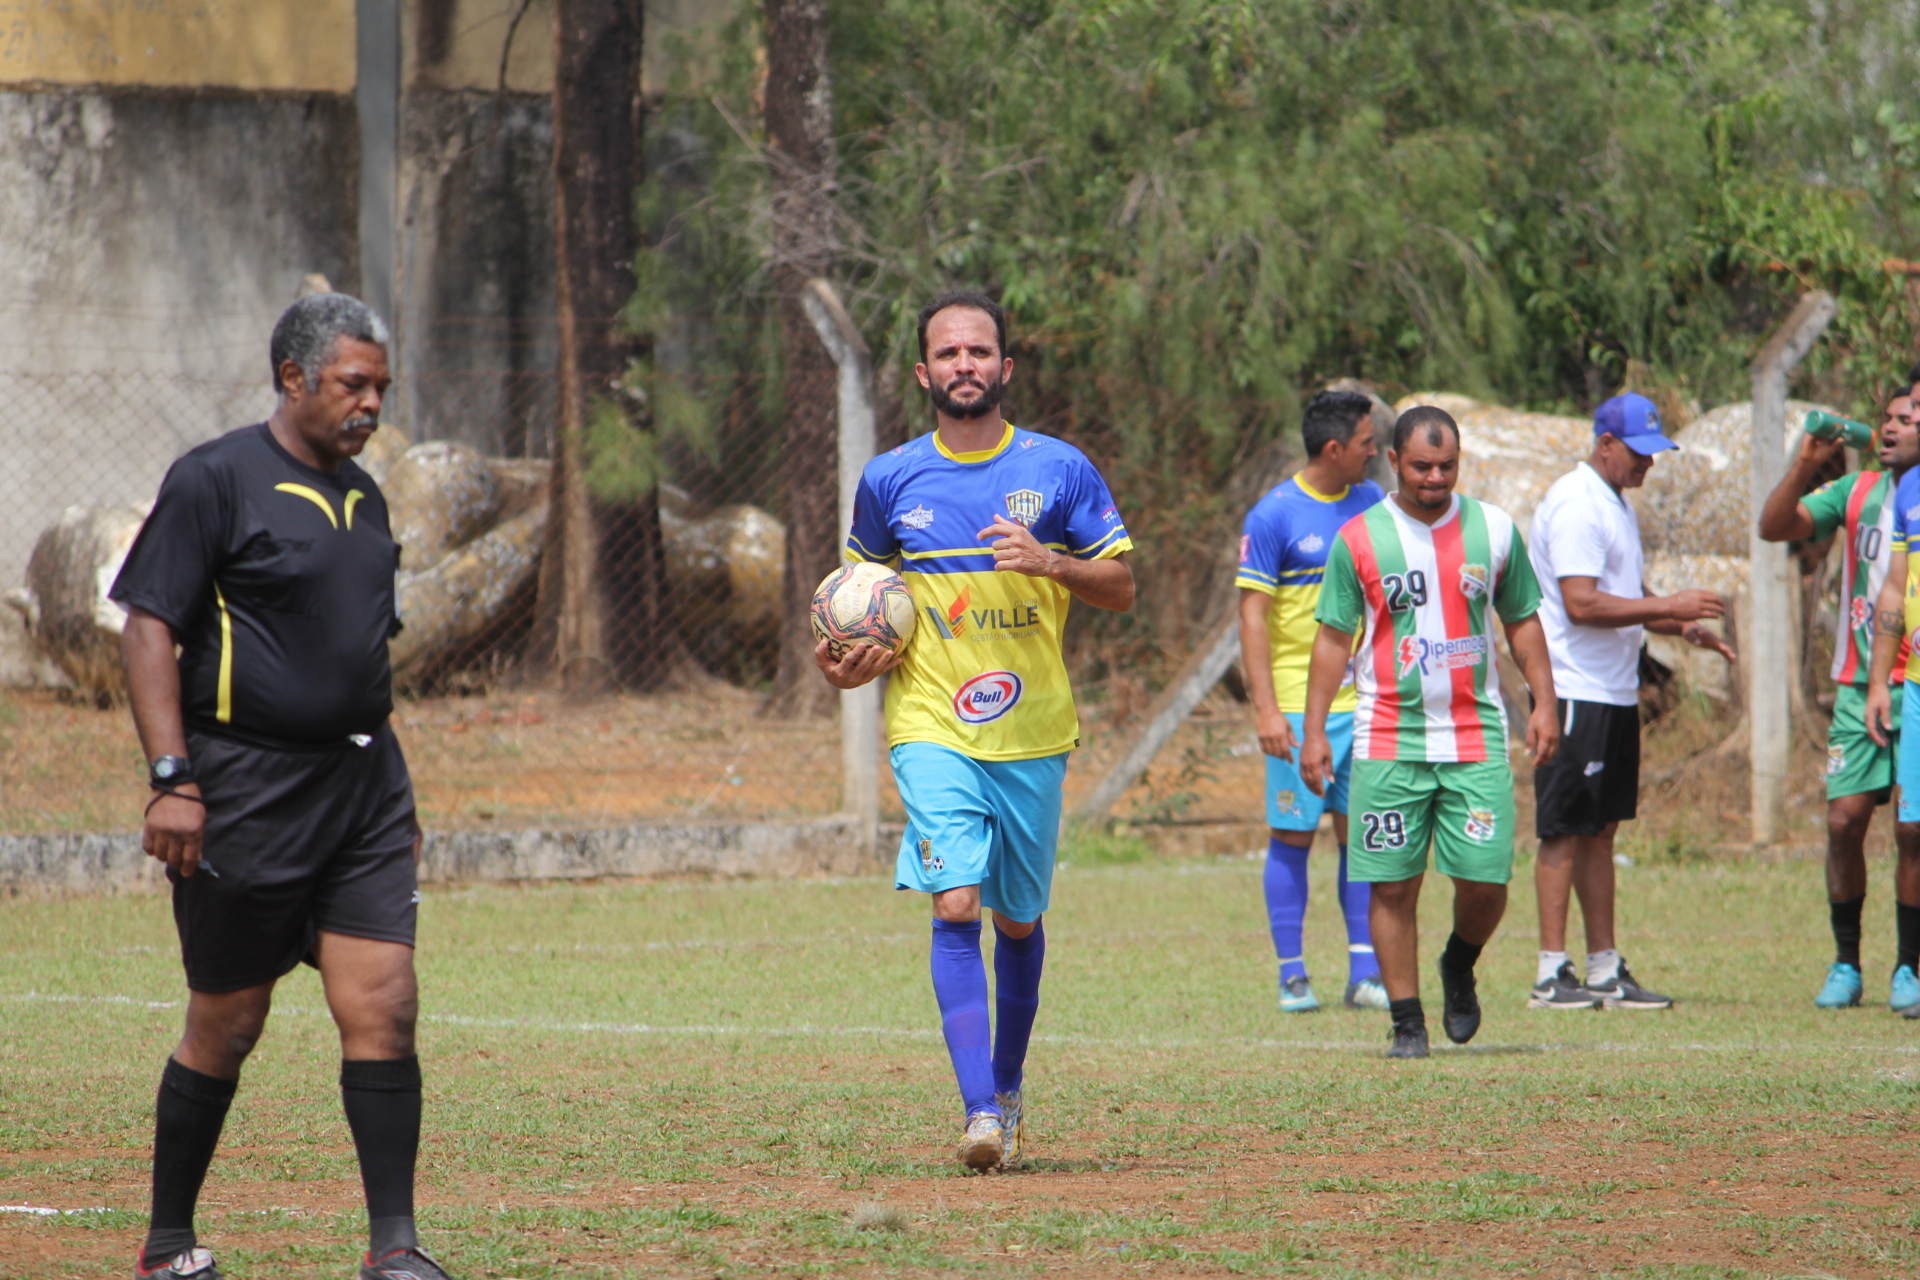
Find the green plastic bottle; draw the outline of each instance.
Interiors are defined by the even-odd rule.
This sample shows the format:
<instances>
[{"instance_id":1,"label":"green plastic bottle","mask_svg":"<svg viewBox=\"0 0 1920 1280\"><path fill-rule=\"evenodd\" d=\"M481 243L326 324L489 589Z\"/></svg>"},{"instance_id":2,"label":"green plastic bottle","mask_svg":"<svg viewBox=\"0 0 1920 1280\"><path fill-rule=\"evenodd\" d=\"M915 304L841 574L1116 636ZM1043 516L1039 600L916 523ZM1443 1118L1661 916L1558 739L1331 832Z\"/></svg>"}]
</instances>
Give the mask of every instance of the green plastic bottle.
<instances>
[{"instance_id":1,"label":"green plastic bottle","mask_svg":"<svg viewBox=\"0 0 1920 1280\"><path fill-rule=\"evenodd\" d=\"M1807 412L1804 428L1806 434L1818 440L1827 441L1839 440L1849 447L1856 449L1864 449L1870 446L1873 436L1873 427L1818 409Z\"/></svg>"}]
</instances>

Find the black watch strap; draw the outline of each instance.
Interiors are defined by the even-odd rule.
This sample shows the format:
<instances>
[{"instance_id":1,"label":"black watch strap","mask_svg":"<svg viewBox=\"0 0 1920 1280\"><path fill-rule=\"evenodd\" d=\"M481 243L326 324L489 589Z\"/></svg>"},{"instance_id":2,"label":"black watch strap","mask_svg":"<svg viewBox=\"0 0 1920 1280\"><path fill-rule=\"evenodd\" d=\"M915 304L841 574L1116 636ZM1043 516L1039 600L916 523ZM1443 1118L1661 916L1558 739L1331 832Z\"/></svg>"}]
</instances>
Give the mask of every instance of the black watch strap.
<instances>
[{"instance_id":1,"label":"black watch strap","mask_svg":"<svg viewBox=\"0 0 1920 1280\"><path fill-rule=\"evenodd\" d=\"M162 755L150 761L149 772L150 785L158 788L169 789L195 782L193 766L187 757L174 755Z\"/></svg>"}]
</instances>

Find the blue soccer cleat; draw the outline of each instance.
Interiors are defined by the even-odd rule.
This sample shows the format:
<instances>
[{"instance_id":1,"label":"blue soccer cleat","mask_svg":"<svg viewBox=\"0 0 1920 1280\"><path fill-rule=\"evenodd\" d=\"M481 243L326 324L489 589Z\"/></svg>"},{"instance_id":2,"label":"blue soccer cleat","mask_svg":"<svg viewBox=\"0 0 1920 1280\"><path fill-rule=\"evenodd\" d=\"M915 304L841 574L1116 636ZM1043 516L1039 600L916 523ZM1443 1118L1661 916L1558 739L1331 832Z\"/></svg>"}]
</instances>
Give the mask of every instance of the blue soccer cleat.
<instances>
[{"instance_id":1,"label":"blue soccer cleat","mask_svg":"<svg viewBox=\"0 0 1920 1280\"><path fill-rule=\"evenodd\" d=\"M1920 977L1910 965L1900 965L1893 973L1891 980L1889 1006L1894 1012L1903 1012L1920 1004Z\"/></svg>"},{"instance_id":2,"label":"blue soccer cleat","mask_svg":"<svg viewBox=\"0 0 1920 1280\"><path fill-rule=\"evenodd\" d=\"M1321 1007L1308 979L1302 976L1282 981L1279 992L1279 1007L1282 1012L1293 1013L1304 1013L1318 1011Z\"/></svg>"},{"instance_id":3,"label":"blue soccer cleat","mask_svg":"<svg viewBox=\"0 0 1920 1280\"><path fill-rule=\"evenodd\" d=\"M1863 991L1863 982L1859 969L1852 965L1836 962L1830 967L1825 983L1815 1000L1816 1008L1833 1009L1856 1007L1860 1004Z\"/></svg>"}]
</instances>

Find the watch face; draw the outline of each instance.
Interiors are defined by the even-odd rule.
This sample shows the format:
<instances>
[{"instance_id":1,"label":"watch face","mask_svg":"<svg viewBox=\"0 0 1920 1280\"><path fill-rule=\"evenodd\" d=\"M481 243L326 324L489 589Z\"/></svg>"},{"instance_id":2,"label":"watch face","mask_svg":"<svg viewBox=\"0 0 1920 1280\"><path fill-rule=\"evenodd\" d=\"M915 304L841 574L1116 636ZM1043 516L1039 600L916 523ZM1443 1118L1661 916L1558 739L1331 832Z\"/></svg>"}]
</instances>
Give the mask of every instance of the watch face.
<instances>
[{"instance_id":1,"label":"watch face","mask_svg":"<svg viewBox=\"0 0 1920 1280\"><path fill-rule=\"evenodd\" d=\"M173 778L180 770L180 760L176 757L164 756L155 761L153 771L156 776L163 780Z\"/></svg>"}]
</instances>

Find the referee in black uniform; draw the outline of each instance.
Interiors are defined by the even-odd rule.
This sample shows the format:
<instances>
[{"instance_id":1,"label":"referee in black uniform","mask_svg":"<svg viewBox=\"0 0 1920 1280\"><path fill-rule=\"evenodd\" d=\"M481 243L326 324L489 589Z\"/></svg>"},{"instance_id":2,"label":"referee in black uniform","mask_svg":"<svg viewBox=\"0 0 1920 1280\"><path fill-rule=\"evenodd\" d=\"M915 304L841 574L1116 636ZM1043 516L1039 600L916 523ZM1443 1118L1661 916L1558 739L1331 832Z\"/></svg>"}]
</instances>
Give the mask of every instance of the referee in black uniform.
<instances>
[{"instance_id":1,"label":"referee in black uniform","mask_svg":"<svg viewBox=\"0 0 1920 1280\"><path fill-rule=\"evenodd\" d=\"M409 774L392 729L388 640L400 627L393 596L399 555L380 490L354 461L375 429L389 379L385 324L362 302L336 293L299 299L276 323L269 347L278 404L271 418L195 448L174 464L110 594L129 611L122 642L134 716L154 788L142 838L146 853L166 863L190 996L182 1039L163 1070L158 1094L150 1228L135 1269L140 1280L220 1280L211 1253L197 1242L192 1215L245 1059L263 1032L275 983L304 960L317 966L342 1045L341 1091L362 1174L372 1233L360 1280L446 1280L446 1273L417 1246L412 1189L421 1118L421 1081L414 1041L418 994L413 959L419 838Z\"/></svg>"}]
</instances>

